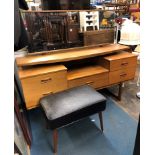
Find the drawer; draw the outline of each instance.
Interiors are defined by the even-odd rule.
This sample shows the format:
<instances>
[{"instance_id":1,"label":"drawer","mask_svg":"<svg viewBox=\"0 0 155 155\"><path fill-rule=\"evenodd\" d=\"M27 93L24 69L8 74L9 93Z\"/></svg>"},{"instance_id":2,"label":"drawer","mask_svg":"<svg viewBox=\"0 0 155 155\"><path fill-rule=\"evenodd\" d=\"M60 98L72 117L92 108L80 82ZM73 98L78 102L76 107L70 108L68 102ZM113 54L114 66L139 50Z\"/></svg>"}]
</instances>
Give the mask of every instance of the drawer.
<instances>
[{"instance_id":1,"label":"drawer","mask_svg":"<svg viewBox=\"0 0 155 155\"><path fill-rule=\"evenodd\" d=\"M137 56L131 53L125 52L121 53L123 52L115 54L105 57L104 58L103 66L111 71L115 71L117 70L124 69L132 67L136 67L137 63Z\"/></svg>"},{"instance_id":2,"label":"drawer","mask_svg":"<svg viewBox=\"0 0 155 155\"><path fill-rule=\"evenodd\" d=\"M87 84L88 85L92 86L94 88L98 88L108 85L109 79L109 74L108 72L106 73L102 73L86 77L79 78L77 79L69 80L68 83L68 87L70 88L83 85Z\"/></svg>"},{"instance_id":3,"label":"drawer","mask_svg":"<svg viewBox=\"0 0 155 155\"><path fill-rule=\"evenodd\" d=\"M61 70L63 71L53 72L55 73L50 73L42 75L38 75L38 76L21 79L21 81L25 98L26 102L26 107L29 109L34 107L38 105L38 102L40 98L51 93L53 93L61 91L67 89L67 71L65 70Z\"/></svg>"},{"instance_id":4,"label":"drawer","mask_svg":"<svg viewBox=\"0 0 155 155\"><path fill-rule=\"evenodd\" d=\"M130 67L132 68L123 69L115 71L109 72L109 84L112 84L125 81L133 79L135 76L136 67Z\"/></svg>"},{"instance_id":5,"label":"drawer","mask_svg":"<svg viewBox=\"0 0 155 155\"><path fill-rule=\"evenodd\" d=\"M136 66L137 62L137 58L135 57L129 57L131 58L126 58L118 60L114 60L110 62L110 71L112 71L128 68L134 66Z\"/></svg>"}]
</instances>

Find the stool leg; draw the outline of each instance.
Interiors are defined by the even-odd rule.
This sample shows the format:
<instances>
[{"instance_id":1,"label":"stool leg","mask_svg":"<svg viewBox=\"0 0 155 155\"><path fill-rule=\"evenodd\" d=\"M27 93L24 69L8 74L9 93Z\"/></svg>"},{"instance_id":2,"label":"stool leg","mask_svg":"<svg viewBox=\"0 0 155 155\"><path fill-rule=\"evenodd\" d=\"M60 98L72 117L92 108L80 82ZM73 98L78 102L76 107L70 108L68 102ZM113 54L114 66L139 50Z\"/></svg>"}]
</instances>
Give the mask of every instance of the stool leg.
<instances>
[{"instance_id":1,"label":"stool leg","mask_svg":"<svg viewBox=\"0 0 155 155\"><path fill-rule=\"evenodd\" d=\"M121 101L122 91L122 87L123 83L121 83L119 84L119 88L118 97L119 101Z\"/></svg>"},{"instance_id":2,"label":"stool leg","mask_svg":"<svg viewBox=\"0 0 155 155\"><path fill-rule=\"evenodd\" d=\"M102 112L100 112L98 113L100 122L101 131L103 132L103 119Z\"/></svg>"},{"instance_id":3,"label":"stool leg","mask_svg":"<svg viewBox=\"0 0 155 155\"><path fill-rule=\"evenodd\" d=\"M56 128L54 131L53 129L53 141L54 149L54 153L57 153L57 149L58 141L58 132Z\"/></svg>"}]
</instances>

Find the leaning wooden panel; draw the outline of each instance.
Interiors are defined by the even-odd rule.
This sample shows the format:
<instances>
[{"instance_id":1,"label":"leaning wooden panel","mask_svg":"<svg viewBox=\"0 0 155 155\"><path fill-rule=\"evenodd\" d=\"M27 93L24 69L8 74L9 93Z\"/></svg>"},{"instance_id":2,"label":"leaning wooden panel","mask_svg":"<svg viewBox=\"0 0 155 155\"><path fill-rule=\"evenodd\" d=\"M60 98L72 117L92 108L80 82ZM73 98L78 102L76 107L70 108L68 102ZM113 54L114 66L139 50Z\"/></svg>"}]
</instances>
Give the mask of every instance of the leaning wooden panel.
<instances>
[{"instance_id":1,"label":"leaning wooden panel","mask_svg":"<svg viewBox=\"0 0 155 155\"><path fill-rule=\"evenodd\" d=\"M103 30L89 31L87 31L82 33L84 41L84 44L85 46L94 45L106 43L114 43L114 29L107 29Z\"/></svg>"}]
</instances>

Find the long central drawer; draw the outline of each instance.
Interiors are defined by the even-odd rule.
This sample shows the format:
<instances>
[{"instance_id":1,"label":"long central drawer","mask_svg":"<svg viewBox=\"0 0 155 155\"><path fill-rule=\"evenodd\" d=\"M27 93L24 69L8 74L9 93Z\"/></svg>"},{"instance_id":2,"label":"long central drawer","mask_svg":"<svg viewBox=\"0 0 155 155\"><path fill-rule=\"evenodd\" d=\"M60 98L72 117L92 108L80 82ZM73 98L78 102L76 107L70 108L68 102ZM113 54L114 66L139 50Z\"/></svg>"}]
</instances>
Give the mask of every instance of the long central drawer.
<instances>
[{"instance_id":1,"label":"long central drawer","mask_svg":"<svg viewBox=\"0 0 155 155\"><path fill-rule=\"evenodd\" d=\"M108 85L109 81L109 71L106 69L100 66L94 66L90 67L87 67L81 70L79 69L75 71L72 71L75 73L69 73L68 80L68 87L70 88L83 85L87 85L86 84L91 86L95 88L98 88Z\"/></svg>"},{"instance_id":2,"label":"long central drawer","mask_svg":"<svg viewBox=\"0 0 155 155\"><path fill-rule=\"evenodd\" d=\"M91 75L93 76L85 77L81 78L68 81L68 87L70 88L83 85L89 85L93 87L94 88L98 88L108 85L108 73L100 73L102 74Z\"/></svg>"}]
</instances>

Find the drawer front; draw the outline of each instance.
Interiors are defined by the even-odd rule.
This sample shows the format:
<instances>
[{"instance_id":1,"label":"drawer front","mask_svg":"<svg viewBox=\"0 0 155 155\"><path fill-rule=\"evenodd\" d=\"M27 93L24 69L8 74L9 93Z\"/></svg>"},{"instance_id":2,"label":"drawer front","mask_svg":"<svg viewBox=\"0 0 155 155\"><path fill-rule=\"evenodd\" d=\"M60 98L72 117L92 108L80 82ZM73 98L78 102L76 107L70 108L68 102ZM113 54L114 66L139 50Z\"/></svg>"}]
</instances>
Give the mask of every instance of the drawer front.
<instances>
[{"instance_id":1,"label":"drawer front","mask_svg":"<svg viewBox=\"0 0 155 155\"><path fill-rule=\"evenodd\" d=\"M83 85L87 84L88 85L92 86L94 88L98 88L108 85L109 79L109 73L107 72L108 73L104 73L93 75L88 77L78 78L80 79L69 80L68 83L68 87L70 88Z\"/></svg>"},{"instance_id":2,"label":"drawer front","mask_svg":"<svg viewBox=\"0 0 155 155\"><path fill-rule=\"evenodd\" d=\"M67 72L65 71L61 71L59 72L51 73L43 75L41 75L34 77L23 79L21 80L24 94L26 102L26 107L29 109L37 106L38 104L39 99L44 96L50 94L61 91L67 89Z\"/></svg>"},{"instance_id":3,"label":"drawer front","mask_svg":"<svg viewBox=\"0 0 155 155\"><path fill-rule=\"evenodd\" d=\"M125 69L131 67L136 66L137 62L137 57L131 57L129 58L125 58L117 60L114 60L110 61L110 71L114 71L122 69Z\"/></svg>"},{"instance_id":4,"label":"drawer front","mask_svg":"<svg viewBox=\"0 0 155 155\"><path fill-rule=\"evenodd\" d=\"M124 81L133 79L135 75L136 67L130 67L132 68L117 70L119 71L114 71L109 73L109 84L115 84L113 83L123 82Z\"/></svg>"}]
</instances>

